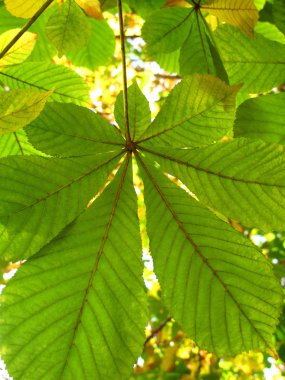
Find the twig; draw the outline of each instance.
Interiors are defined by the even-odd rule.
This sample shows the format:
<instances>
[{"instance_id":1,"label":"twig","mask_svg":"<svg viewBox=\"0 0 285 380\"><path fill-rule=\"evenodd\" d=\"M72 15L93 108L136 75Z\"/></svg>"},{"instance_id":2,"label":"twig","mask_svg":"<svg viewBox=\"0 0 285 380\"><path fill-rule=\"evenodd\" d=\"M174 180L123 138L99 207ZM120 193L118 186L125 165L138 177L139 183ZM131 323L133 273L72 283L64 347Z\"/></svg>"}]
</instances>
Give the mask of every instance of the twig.
<instances>
[{"instance_id":1,"label":"twig","mask_svg":"<svg viewBox=\"0 0 285 380\"><path fill-rule=\"evenodd\" d=\"M121 52L122 56L123 78L123 92L124 104L124 108L126 127L126 141L128 145L131 141L130 135L129 120L128 106L127 85L127 76L126 59L125 42L124 25L122 7L122 0L118 0L119 21L120 27Z\"/></svg>"},{"instance_id":2,"label":"twig","mask_svg":"<svg viewBox=\"0 0 285 380\"><path fill-rule=\"evenodd\" d=\"M47 8L54 0L47 0L43 5L32 17L17 34L7 45L0 54L0 59L4 57L7 53L16 43L21 37L33 24Z\"/></svg>"},{"instance_id":3,"label":"twig","mask_svg":"<svg viewBox=\"0 0 285 380\"><path fill-rule=\"evenodd\" d=\"M151 334L147 337L144 344L146 345L153 337L159 333L172 318L173 317L168 317L163 323L159 325L156 329L152 330Z\"/></svg>"}]
</instances>

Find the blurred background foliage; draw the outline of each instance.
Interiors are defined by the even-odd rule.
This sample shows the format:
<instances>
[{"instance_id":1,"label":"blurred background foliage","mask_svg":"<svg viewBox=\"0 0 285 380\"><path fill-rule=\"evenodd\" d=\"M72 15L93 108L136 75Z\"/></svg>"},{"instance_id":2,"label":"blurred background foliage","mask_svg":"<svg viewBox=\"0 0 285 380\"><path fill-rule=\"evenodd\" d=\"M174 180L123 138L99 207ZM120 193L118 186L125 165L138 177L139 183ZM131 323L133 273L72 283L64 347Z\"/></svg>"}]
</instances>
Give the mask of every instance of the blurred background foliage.
<instances>
[{"instance_id":1,"label":"blurred background foliage","mask_svg":"<svg viewBox=\"0 0 285 380\"><path fill-rule=\"evenodd\" d=\"M285 307L281 316L280 323L274 336L276 352L253 352L232 357L220 357L199 349L171 317L161 300L159 284L153 271L153 266L145 230L145 213L141 180L136 176L136 190L139 200L139 208L143 246L143 258L145 265L144 276L150 312L144 349L129 380L188 380L203 379L207 380L262 379L278 380L285 379ZM84 78L90 89L90 107L110 121L114 123L114 108L115 100L122 88L122 74L118 19L115 0L100 0L99 12L92 21L93 36L84 51L75 52L67 56L58 57L54 48L48 41L43 31L52 8L33 25L32 31L37 32L39 37L36 48L27 61L43 60L68 67ZM155 10L163 6L188 6L187 2L182 0L125 0L124 6L126 30L127 72L129 83L136 80L149 101L153 117L155 116L169 92L179 80L178 52L150 57L146 49L145 43L141 37L141 30L145 17ZM252 240L272 263L276 275L281 283L285 287L285 233L277 232L264 233L256 229L249 230L234 221L230 221L235 228ZM256 30L267 37L285 44L284 20L274 21L273 0L256 0L256 5L261 11ZM17 18L7 12L2 1L0 1L0 33L12 28L21 27L25 21ZM22 263L12 263L1 260L0 265L0 287L4 287L6 282ZM241 94L238 100L240 104L249 97L257 96L260 94ZM212 16L207 20L213 29L218 21ZM0 379L9 379L3 368ZM283 85L271 91L278 92L284 91ZM88 52L94 56L88 58Z\"/></svg>"}]
</instances>

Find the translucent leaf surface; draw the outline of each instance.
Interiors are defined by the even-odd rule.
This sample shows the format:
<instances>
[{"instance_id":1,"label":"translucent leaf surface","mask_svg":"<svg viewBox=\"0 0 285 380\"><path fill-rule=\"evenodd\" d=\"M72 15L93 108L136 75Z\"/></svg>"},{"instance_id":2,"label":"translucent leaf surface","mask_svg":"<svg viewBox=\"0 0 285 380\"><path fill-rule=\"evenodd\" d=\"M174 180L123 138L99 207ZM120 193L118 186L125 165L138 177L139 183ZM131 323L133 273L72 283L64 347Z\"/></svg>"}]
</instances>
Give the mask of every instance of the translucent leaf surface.
<instances>
[{"instance_id":1,"label":"translucent leaf surface","mask_svg":"<svg viewBox=\"0 0 285 380\"><path fill-rule=\"evenodd\" d=\"M30 141L35 147L41 151L51 155L58 155L67 157L84 155L110 151L119 149L119 147L123 148L124 144L124 140L117 130L112 126L101 116L88 109L71 104L53 103L49 103L41 114L26 130Z\"/></svg>"},{"instance_id":2,"label":"translucent leaf surface","mask_svg":"<svg viewBox=\"0 0 285 380\"><path fill-rule=\"evenodd\" d=\"M205 145L219 139L228 134L231 134L235 113L235 98L240 86L236 86L230 87L216 77L199 74L187 77L173 89L156 118L142 136L141 141L149 141L149 144L159 146L175 146L180 147Z\"/></svg>"},{"instance_id":3,"label":"translucent leaf surface","mask_svg":"<svg viewBox=\"0 0 285 380\"><path fill-rule=\"evenodd\" d=\"M128 89L128 96L129 118L129 125L131 137L132 140L138 139L145 131L149 125L151 121L151 114L148 101L138 86L135 81ZM116 101L115 108L115 117L118 124L124 136L126 132L125 119L124 104L123 93L121 92L118 96Z\"/></svg>"},{"instance_id":4,"label":"translucent leaf surface","mask_svg":"<svg viewBox=\"0 0 285 380\"><path fill-rule=\"evenodd\" d=\"M253 34L254 28L258 20L259 15L256 7L253 0L208 0L206 4L202 5L202 9L217 17L222 21L234 26L240 29L246 33L250 36L254 35Z\"/></svg>"},{"instance_id":5,"label":"translucent leaf surface","mask_svg":"<svg viewBox=\"0 0 285 380\"><path fill-rule=\"evenodd\" d=\"M217 143L207 147L188 150L176 150L157 148L152 159L156 159L165 171L180 179L199 199L203 203L207 206L218 211L227 217L240 222L247 227L258 227L264 230L282 230L285 222L285 170L285 158L284 147L276 145L267 144L261 141L242 139L236 139L226 143Z\"/></svg>"},{"instance_id":6,"label":"translucent leaf surface","mask_svg":"<svg viewBox=\"0 0 285 380\"><path fill-rule=\"evenodd\" d=\"M43 6L46 1L47 0L36 0L38 1L30 0L4 0L4 2L8 11L15 16L25 18L30 18Z\"/></svg>"},{"instance_id":7,"label":"translucent leaf surface","mask_svg":"<svg viewBox=\"0 0 285 380\"><path fill-rule=\"evenodd\" d=\"M0 92L0 135L12 132L14 132L28 124L32 121L39 115L43 108L51 92L42 93L38 93L31 90L12 90L5 92Z\"/></svg>"},{"instance_id":8,"label":"translucent leaf surface","mask_svg":"<svg viewBox=\"0 0 285 380\"><path fill-rule=\"evenodd\" d=\"M31 256L54 237L87 207L88 202L94 197L104 184L112 170L109 163L120 154L114 154L97 155L68 159L51 159L34 156L12 157L0 159L0 256L16 261Z\"/></svg>"},{"instance_id":9,"label":"translucent leaf surface","mask_svg":"<svg viewBox=\"0 0 285 380\"><path fill-rule=\"evenodd\" d=\"M9 66L20 63L26 59L31 53L35 45L37 37L35 33L25 32L20 38L7 52L4 57L0 59L0 68L7 66ZM13 29L3 33L0 36L0 53L5 48L18 33L21 30L17 28L18 29Z\"/></svg>"},{"instance_id":10,"label":"translucent leaf surface","mask_svg":"<svg viewBox=\"0 0 285 380\"><path fill-rule=\"evenodd\" d=\"M166 8L152 13L147 19L142 29L142 35L148 46L149 53L164 53L171 52L178 49L184 42L188 34L191 24L188 20L193 10L190 10L186 8L172 7L174 8Z\"/></svg>"},{"instance_id":11,"label":"translucent leaf surface","mask_svg":"<svg viewBox=\"0 0 285 380\"><path fill-rule=\"evenodd\" d=\"M250 93L255 93L267 91L279 84L285 82L285 45L271 41L256 33L254 38L250 39L237 29L224 25L215 32L215 40L218 46L219 52L226 69L231 84L238 83L243 83L242 91ZM233 50L231 46L236 46Z\"/></svg>"},{"instance_id":12,"label":"translucent leaf surface","mask_svg":"<svg viewBox=\"0 0 285 380\"><path fill-rule=\"evenodd\" d=\"M57 9L50 17L46 26L46 33L48 38L57 48L59 56L81 48L86 44L91 35L91 24L86 16L73 0L67 0L64 4Z\"/></svg>"},{"instance_id":13,"label":"translucent leaf surface","mask_svg":"<svg viewBox=\"0 0 285 380\"><path fill-rule=\"evenodd\" d=\"M53 90L53 92L49 99L60 102L72 102L81 105L87 105L89 101L89 91L82 78L77 74L65 67L41 62L30 62L28 63L24 63L19 66L8 68L0 72L0 80L11 89L23 88L37 90L40 92Z\"/></svg>"},{"instance_id":14,"label":"translucent leaf surface","mask_svg":"<svg viewBox=\"0 0 285 380\"><path fill-rule=\"evenodd\" d=\"M140 160L142 177L144 182L147 224L150 246L154 259L154 266L160 282L164 299L171 313L194 340L202 347L221 355L226 353L233 355L250 348L262 349L272 345L271 334L272 326L276 325L279 315L279 304L282 297L278 283L272 274L271 264L251 244L248 239L239 234L226 223L220 220L184 191L152 167L151 161Z\"/></svg>"},{"instance_id":15,"label":"translucent leaf surface","mask_svg":"<svg viewBox=\"0 0 285 380\"><path fill-rule=\"evenodd\" d=\"M92 32L88 42L83 48L77 51L69 53L68 57L76 66L85 67L89 68L91 70L95 70L98 66L105 65L112 57L114 53L115 49L115 36L113 31L105 20L90 20L92 27Z\"/></svg>"},{"instance_id":16,"label":"translucent leaf surface","mask_svg":"<svg viewBox=\"0 0 285 380\"><path fill-rule=\"evenodd\" d=\"M147 320L145 292L142 276L141 246L137 210L137 201L132 182L132 174L130 165L124 165L112 183L85 213L78 218L74 224L65 230L36 256L22 267L6 289L2 299L1 317L7 324L5 328L1 327L1 339L9 348L4 355L12 376L25 380L50 379L115 379L126 380L140 352L145 339L144 330ZM25 348L19 351L19 346Z\"/></svg>"},{"instance_id":17,"label":"translucent leaf surface","mask_svg":"<svg viewBox=\"0 0 285 380\"><path fill-rule=\"evenodd\" d=\"M261 139L269 143L276 143L285 145L285 93L280 93L278 94L273 94L246 100L238 109L235 124L234 132L236 137L243 137Z\"/></svg>"}]
</instances>

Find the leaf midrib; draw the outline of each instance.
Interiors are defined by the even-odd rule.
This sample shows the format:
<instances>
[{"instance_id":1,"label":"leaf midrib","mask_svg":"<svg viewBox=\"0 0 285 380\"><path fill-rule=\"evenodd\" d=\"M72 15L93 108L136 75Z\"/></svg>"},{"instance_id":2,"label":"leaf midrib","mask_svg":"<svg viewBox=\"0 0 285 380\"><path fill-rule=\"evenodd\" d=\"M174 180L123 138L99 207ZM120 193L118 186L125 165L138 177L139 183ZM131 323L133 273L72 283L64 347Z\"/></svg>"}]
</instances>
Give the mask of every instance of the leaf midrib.
<instances>
[{"instance_id":1,"label":"leaf midrib","mask_svg":"<svg viewBox=\"0 0 285 380\"><path fill-rule=\"evenodd\" d=\"M13 212L9 214L1 215L0 217L7 217L13 214L16 214L22 212L27 209L35 206L35 205L48 199L59 192L68 187L88 176L92 174L104 166L108 164L112 161L117 158L121 155L125 153L125 151L124 151L119 152L119 153L107 160L86 172L84 173L80 176L62 185L56 189L42 197L27 205L18 210Z\"/></svg>"},{"instance_id":2,"label":"leaf midrib","mask_svg":"<svg viewBox=\"0 0 285 380\"><path fill-rule=\"evenodd\" d=\"M153 139L176 128L180 126L186 122L190 122L193 118L195 118L199 116L205 112L207 112L213 108L215 106L226 99L228 97L232 95L234 90L234 85L233 87L231 87L232 91L231 93L227 93L227 94L216 101L211 105L207 108L204 107L201 111L184 119L176 124L153 135L137 141L137 144L140 143ZM156 119L152 122L148 128L145 133L146 134L149 128L154 125L156 121L159 116L159 114L158 114Z\"/></svg>"},{"instance_id":3,"label":"leaf midrib","mask_svg":"<svg viewBox=\"0 0 285 380\"><path fill-rule=\"evenodd\" d=\"M247 315L240 306L238 302L232 293L227 285L219 275L218 271L215 270L211 265L209 261L203 254L199 248L193 240L190 235L185 228L182 222L180 221L178 216L173 209L167 199L163 193L152 175L143 161L140 157L140 155L136 153L136 157L141 164L150 180L154 186L161 197L166 206L171 213L174 219L178 226L185 236L185 237L190 243L203 262L209 269L212 273L214 278L215 276L224 289L226 293L230 296L232 300L235 304L240 312L248 322L251 327L265 344L265 347L268 347L268 343L262 335L261 335Z\"/></svg>"},{"instance_id":4,"label":"leaf midrib","mask_svg":"<svg viewBox=\"0 0 285 380\"><path fill-rule=\"evenodd\" d=\"M119 184L118 190L116 194L113 206L110 215L102 240L99 250L95 258L95 260L90 276L87 287L86 287L84 295L79 313L74 330L72 338L67 354L65 362L59 377L61 379L67 365L74 343L76 339L77 332L81 322L88 295L93 283L94 277L98 269L99 263L102 256L103 252L108 236L113 220L118 204L121 193L126 176L131 156L130 151L127 155L126 161L123 168L122 177Z\"/></svg>"},{"instance_id":5,"label":"leaf midrib","mask_svg":"<svg viewBox=\"0 0 285 380\"><path fill-rule=\"evenodd\" d=\"M8 74L4 72L0 72L0 74L18 82L22 83L31 87L37 88L37 89L45 91L51 91L51 89L36 85L36 84L28 82L19 78ZM82 99L71 95L62 93L56 90L52 90L53 92L53 94L55 94L72 99L79 101L83 103L87 104L89 103L85 100L82 100Z\"/></svg>"},{"instance_id":6,"label":"leaf midrib","mask_svg":"<svg viewBox=\"0 0 285 380\"><path fill-rule=\"evenodd\" d=\"M241 182L241 183L257 185L264 186L279 188L285 188L285 185L277 184L272 184L264 182L260 182L255 180L247 180L226 175L212 171L184 161L177 159L159 152L153 151L144 147L138 146L138 148L149 153L177 163L178 164L189 167L195 170L207 173L207 174L211 175L236 182Z\"/></svg>"}]
</instances>

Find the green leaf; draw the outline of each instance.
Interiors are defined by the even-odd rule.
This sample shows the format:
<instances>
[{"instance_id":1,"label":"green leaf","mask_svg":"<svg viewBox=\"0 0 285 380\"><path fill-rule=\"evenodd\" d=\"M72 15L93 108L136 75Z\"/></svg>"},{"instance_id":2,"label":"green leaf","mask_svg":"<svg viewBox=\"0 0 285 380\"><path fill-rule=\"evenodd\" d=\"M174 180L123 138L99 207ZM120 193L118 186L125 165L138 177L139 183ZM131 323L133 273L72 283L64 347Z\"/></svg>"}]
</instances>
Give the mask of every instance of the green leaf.
<instances>
[{"instance_id":1,"label":"green leaf","mask_svg":"<svg viewBox=\"0 0 285 380\"><path fill-rule=\"evenodd\" d=\"M175 87L167 98L161 110L156 118L143 135L140 141L148 141L149 145L179 147L200 146L208 144L220 139L226 135L231 134L235 115L235 98L240 86L235 86L231 87L227 85L219 79L213 76L196 74L184 79Z\"/></svg>"},{"instance_id":2,"label":"green leaf","mask_svg":"<svg viewBox=\"0 0 285 380\"><path fill-rule=\"evenodd\" d=\"M277 94L272 94L247 100L238 108L234 129L235 136L259 139L259 138L269 143L276 143L285 145L285 93L281 93Z\"/></svg>"},{"instance_id":3,"label":"green leaf","mask_svg":"<svg viewBox=\"0 0 285 380\"><path fill-rule=\"evenodd\" d=\"M210 14L215 16L219 18L220 20L240 29L250 36L254 36L253 35L254 28L258 20L259 14L253 0L236 0L232 1L226 0L208 0L206 4L202 6L202 10L206 10Z\"/></svg>"},{"instance_id":4,"label":"green leaf","mask_svg":"<svg viewBox=\"0 0 285 380\"><path fill-rule=\"evenodd\" d=\"M255 28L255 31L259 34L263 35L266 38L270 40L275 41L280 43L285 44L285 35L274 25L268 22L258 22Z\"/></svg>"},{"instance_id":5,"label":"green leaf","mask_svg":"<svg viewBox=\"0 0 285 380\"><path fill-rule=\"evenodd\" d=\"M227 224L219 219L188 194L152 167L151 161L139 159L145 192L144 194L147 212L147 229L150 242L150 248L154 258L154 268L160 282L164 301L170 312L181 326L200 347L221 355L235 355L239 352L251 349L261 350L272 346L271 334L278 321L282 293L279 285L272 272L271 265L244 236L240 235Z\"/></svg>"},{"instance_id":6,"label":"green leaf","mask_svg":"<svg viewBox=\"0 0 285 380\"><path fill-rule=\"evenodd\" d=\"M131 139L136 140L140 138L143 134L151 122L151 114L148 102L146 98L143 94L136 82L134 82L128 89L128 97L129 119L129 124ZM117 98L115 106L115 118L123 134L125 135L126 131L123 92L120 92Z\"/></svg>"},{"instance_id":7,"label":"green leaf","mask_svg":"<svg viewBox=\"0 0 285 380\"><path fill-rule=\"evenodd\" d=\"M177 49L179 50L172 51L171 53L159 53L159 52L151 54L151 59L157 62L161 68L162 68L167 72L180 74L180 59L181 49Z\"/></svg>"},{"instance_id":8,"label":"green leaf","mask_svg":"<svg viewBox=\"0 0 285 380\"><path fill-rule=\"evenodd\" d=\"M37 255L22 267L6 288L2 297L1 319L6 322L6 326L1 328L1 344L4 349L4 356L12 376L23 380L52 379L126 379L141 350L145 338L144 329L147 322L146 301L142 276L141 246L137 210L137 201L132 182L132 173L127 161L112 183L85 213L77 219L75 223L66 229Z\"/></svg>"},{"instance_id":9,"label":"green leaf","mask_svg":"<svg viewBox=\"0 0 285 380\"><path fill-rule=\"evenodd\" d=\"M91 25L87 17L76 3L72 0L67 0L64 4L57 9L50 17L46 26L46 33L48 38L55 46L58 50L58 55L61 56L70 52L82 48L87 42L91 35Z\"/></svg>"},{"instance_id":10,"label":"green leaf","mask_svg":"<svg viewBox=\"0 0 285 380\"><path fill-rule=\"evenodd\" d=\"M46 244L62 230L65 226L73 221L86 207L88 203L98 192L103 186L107 179L115 160L122 152L113 153L65 159L46 158L38 156L8 157L0 160L0 256L13 261L29 257L36 253L42 246Z\"/></svg>"},{"instance_id":11,"label":"green leaf","mask_svg":"<svg viewBox=\"0 0 285 380\"><path fill-rule=\"evenodd\" d=\"M107 64L113 55L115 50L115 36L113 31L105 20L95 20L91 19L90 22L92 26L92 33L87 44L81 49L77 51L73 52L67 54L68 57L76 66L89 68L90 70L94 70L99 66Z\"/></svg>"},{"instance_id":12,"label":"green leaf","mask_svg":"<svg viewBox=\"0 0 285 380\"><path fill-rule=\"evenodd\" d=\"M154 12L147 18L142 30L142 36L146 42L150 54L157 53L168 53L176 50L181 47L189 32L192 23L188 20L193 10L190 10L186 8L172 7L174 8L167 8Z\"/></svg>"},{"instance_id":13,"label":"green leaf","mask_svg":"<svg viewBox=\"0 0 285 380\"><path fill-rule=\"evenodd\" d=\"M136 13L140 15L141 17L145 18L155 11L165 5L165 0L126 0L126 1L132 9L134 9Z\"/></svg>"},{"instance_id":14,"label":"green leaf","mask_svg":"<svg viewBox=\"0 0 285 380\"><path fill-rule=\"evenodd\" d=\"M43 109L48 98L52 92L40 93L29 90L12 90L10 91L0 93L0 134L6 134L10 132L14 132L19 129L25 126L35 119L40 113Z\"/></svg>"},{"instance_id":15,"label":"green leaf","mask_svg":"<svg viewBox=\"0 0 285 380\"><path fill-rule=\"evenodd\" d=\"M271 145L261 141L242 139L235 139L226 143L217 143L207 147L188 150L183 149L159 148L152 150L144 149L153 154L153 158L159 163L164 171L180 179L198 198L204 205L218 211L226 217L237 221L248 227L258 227L267 231L283 229L285 221L285 156L284 147L277 145Z\"/></svg>"},{"instance_id":16,"label":"green leaf","mask_svg":"<svg viewBox=\"0 0 285 380\"><path fill-rule=\"evenodd\" d=\"M27 59L29 61L50 61L52 57L56 55L56 49L48 42L45 31L45 27L47 20L50 16L53 10L52 8L46 10L35 22L29 29L32 32L36 33L37 37L35 46L31 53ZM5 32L10 29L20 28L24 26L25 20L16 17L10 14L6 9L4 5L0 3L0 33Z\"/></svg>"},{"instance_id":17,"label":"green leaf","mask_svg":"<svg viewBox=\"0 0 285 380\"><path fill-rule=\"evenodd\" d=\"M242 32L227 25L224 25L216 30L214 34L217 45L231 84L239 83L243 83L242 91L250 93L256 93L268 91L277 85L285 82L285 45L271 41L256 33L254 38L250 39L245 36ZM235 48L231 49L233 45Z\"/></svg>"},{"instance_id":18,"label":"green leaf","mask_svg":"<svg viewBox=\"0 0 285 380\"><path fill-rule=\"evenodd\" d=\"M23 27L25 23L25 20L17 18L8 12L4 4L5 3L0 3L0 33L3 33L11 29L14 29Z\"/></svg>"},{"instance_id":19,"label":"green leaf","mask_svg":"<svg viewBox=\"0 0 285 380\"><path fill-rule=\"evenodd\" d=\"M194 12L192 18L191 16L192 24L190 32L181 49L180 60L180 67L181 75L187 75L195 73L201 73L214 74L218 73L215 66L214 58L212 55L212 51L215 49L210 40L206 32L203 20L198 13Z\"/></svg>"},{"instance_id":20,"label":"green leaf","mask_svg":"<svg viewBox=\"0 0 285 380\"><path fill-rule=\"evenodd\" d=\"M72 102L81 105L88 105L89 99L89 91L82 78L77 74L65 67L41 62L28 62L17 66L6 69L0 72L0 81L2 82L11 89L23 88L36 90L40 92L53 90L50 100L61 102Z\"/></svg>"},{"instance_id":21,"label":"green leaf","mask_svg":"<svg viewBox=\"0 0 285 380\"><path fill-rule=\"evenodd\" d=\"M30 143L39 150L50 155L57 155L65 157L85 155L111 151L115 149L118 150L119 146L124 147L124 140L117 130L107 122L104 118L90 110L73 104L49 103L41 114L26 130Z\"/></svg>"},{"instance_id":22,"label":"green leaf","mask_svg":"<svg viewBox=\"0 0 285 380\"><path fill-rule=\"evenodd\" d=\"M272 11L273 19L276 26L285 34L285 0L274 0Z\"/></svg>"},{"instance_id":23,"label":"green leaf","mask_svg":"<svg viewBox=\"0 0 285 380\"><path fill-rule=\"evenodd\" d=\"M0 157L5 157L11 155L37 155L42 153L38 152L29 142L26 135L25 131L23 129L16 132L15 132L0 136Z\"/></svg>"},{"instance_id":24,"label":"green leaf","mask_svg":"<svg viewBox=\"0 0 285 380\"><path fill-rule=\"evenodd\" d=\"M37 0L36 2L33 0L4 0L4 2L8 11L12 14L17 17L26 18L31 18L46 2L46 0Z\"/></svg>"},{"instance_id":25,"label":"green leaf","mask_svg":"<svg viewBox=\"0 0 285 380\"><path fill-rule=\"evenodd\" d=\"M19 39L8 51L3 58L0 58L0 68L17 64L23 62L31 53L35 45L37 37L36 34L29 32L25 32ZM17 34L21 30L18 28L2 33L0 36L0 51L1 53L4 49Z\"/></svg>"}]
</instances>

